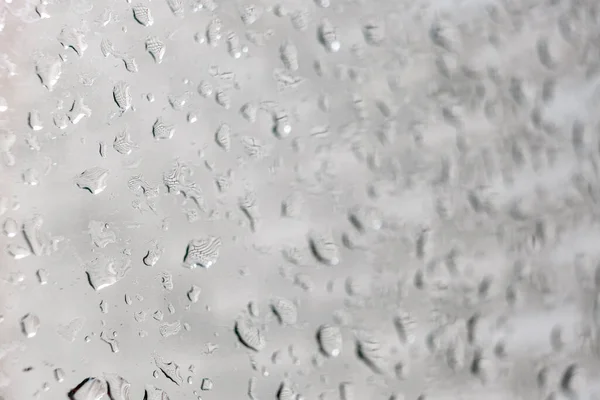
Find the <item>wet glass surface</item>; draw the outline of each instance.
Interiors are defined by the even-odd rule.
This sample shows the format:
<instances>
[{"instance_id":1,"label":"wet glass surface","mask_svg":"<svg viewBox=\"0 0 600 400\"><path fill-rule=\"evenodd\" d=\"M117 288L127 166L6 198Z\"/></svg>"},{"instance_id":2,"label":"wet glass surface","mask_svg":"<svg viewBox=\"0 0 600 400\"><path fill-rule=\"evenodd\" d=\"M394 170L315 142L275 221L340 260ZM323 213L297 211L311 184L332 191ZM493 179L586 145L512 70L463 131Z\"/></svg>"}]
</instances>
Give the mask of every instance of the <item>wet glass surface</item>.
<instances>
[{"instance_id":1,"label":"wet glass surface","mask_svg":"<svg viewBox=\"0 0 600 400\"><path fill-rule=\"evenodd\" d=\"M595 1L524 1L211 0L0 0L0 399L145 400L188 399L310 400L397 399L600 399L598 348L600 287L598 150L599 14Z\"/></svg>"}]
</instances>

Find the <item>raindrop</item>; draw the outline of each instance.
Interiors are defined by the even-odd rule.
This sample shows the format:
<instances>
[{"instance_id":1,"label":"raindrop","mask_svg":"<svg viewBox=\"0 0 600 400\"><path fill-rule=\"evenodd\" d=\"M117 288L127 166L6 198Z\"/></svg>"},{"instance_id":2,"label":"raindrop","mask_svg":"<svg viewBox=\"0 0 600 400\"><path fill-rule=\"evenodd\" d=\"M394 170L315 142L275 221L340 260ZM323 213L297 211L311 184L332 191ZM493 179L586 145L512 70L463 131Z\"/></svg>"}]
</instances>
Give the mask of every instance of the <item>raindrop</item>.
<instances>
[{"instance_id":1,"label":"raindrop","mask_svg":"<svg viewBox=\"0 0 600 400\"><path fill-rule=\"evenodd\" d=\"M231 108L231 98L227 91L223 89L217 89L215 97L216 102L222 107L227 110L227 109Z\"/></svg>"},{"instance_id":2,"label":"raindrop","mask_svg":"<svg viewBox=\"0 0 600 400\"><path fill-rule=\"evenodd\" d=\"M202 80L198 86L197 90L200 95L205 98L210 97L213 93L213 88L211 84L207 81Z\"/></svg>"},{"instance_id":3,"label":"raindrop","mask_svg":"<svg viewBox=\"0 0 600 400\"><path fill-rule=\"evenodd\" d=\"M228 54L235 59L237 59L241 58L242 54L242 48L240 42L239 36L235 33L234 32L230 32L227 37Z\"/></svg>"},{"instance_id":4,"label":"raindrop","mask_svg":"<svg viewBox=\"0 0 600 400\"><path fill-rule=\"evenodd\" d=\"M151 267L157 264L161 257L163 253L164 249L157 243L155 243L154 247L149 250L148 251L146 255L144 256L143 261L145 265Z\"/></svg>"},{"instance_id":5,"label":"raindrop","mask_svg":"<svg viewBox=\"0 0 600 400\"><path fill-rule=\"evenodd\" d=\"M101 41L100 48L101 52L105 58L106 58L111 55L115 55L116 51L112 42L107 38L103 38Z\"/></svg>"},{"instance_id":6,"label":"raindrop","mask_svg":"<svg viewBox=\"0 0 600 400\"><path fill-rule=\"evenodd\" d=\"M47 88L50 91L52 91L59 80L62 73L62 64L59 58L40 58L36 63L36 72L43 86Z\"/></svg>"},{"instance_id":7,"label":"raindrop","mask_svg":"<svg viewBox=\"0 0 600 400\"><path fill-rule=\"evenodd\" d=\"M180 17L180 18L184 16L184 8L183 1L181 0L166 0L168 6L171 11L176 17Z\"/></svg>"},{"instance_id":8,"label":"raindrop","mask_svg":"<svg viewBox=\"0 0 600 400\"><path fill-rule=\"evenodd\" d=\"M175 129L174 125L167 124L160 116L155 122L152 129L154 138L157 140L164 140L171 139L175 133Z\"/></svg>"},{"instance_id":9,"label":"raindrop","mask_svg":"<svg viewBox=\"0 0 600 400\"><path fill-rule=\"evenodd\" d=\"M161 336L166 338L172 336L177 335L181 330L182 325L180 321L176 321L172 323L165 323L161 324L159 328L159 332Z\"/></svg>"},{"instance_id":10,"label":"raindrop","mask_svg":"<svg viewBox=\"0 0 600 400\"><path fill-rule=\"evenodd\" d=\"M215 134L215 140L218 145L225 151L229 151L231 147L231 129L229 125L223 122L218 128Z\"/></svg>"},{"instance_id":11,"label":"raindrop","mask_svg":"<svg viewBox=\"0 0 600 400\"><path fill-rule=\"evenodd\" d=\"M258 327L250 320L246 318L238 318L235 323L235 328L234 330L238 338L243 345L250 349L255 351L259 351L263 350L266 346L266 339L262 330Z\"/></svg>"},{"instance_id":12,"label":"raindrop","mask_svg":"<svg viewBox=\"0 0 600 400\"><path fill-rule=\"evenodd\" d=\"M201 383L201 390L205 391L209 391L211 390L213 386L213 382L208 378L204 378Z\"/></svg>"},{"instance_id":13,"label":"raindrop","mask_svg":"<svg viewBox=\"0 0 600 400\"><path fill-rule=\"evenodd\" d=\"M291 301L284 298L276 298L271 301L271 308L281 324L284 325L292 325L296 324L298 316L297 306Z\"/></svg>"},{"instance_id":14,"label":"raindrop","mask_svg":"<svg viewBox=\"0 0 600 400\"><path fill-rule=\"evenodd\" d=\"M19 227L17 222L13 218L7 217L3 225L3 232L7 237L12 238L16 236L19 230Z\"/></svg>"},{"instance_id":15,"label":"raindrop","mask_svg":"<svg viewBox=\"0 0 600 400\"><path fill-rule=\"evenodd\" d=\"M320 346L321 351L326 355L330 357L336 357L340 355L342 350L342 345L343 345L341 332L339 328L335 326L326 324L319 327L317 334L317 338Z\"/></svg>"},{"instance_id":16,"label":"raindrop","mask_svg":"<svg viewBox=\"0 0 600 400\"><path fill-rule=\"evenodd\" d=\"M146 49L150 54L153 58L156 63L158 64L162 63L166 50L166 46L161 40L154 36L151 36L146 39L145 45Z\"/></svg>"},{"instance_id":17,"label":"raindrop","mask_svg":"<svg viewBox=\"0 0 600 400\"><path fill-rule=\"evenodd\" d=\"M43 129L43 125L41 121L41 118L38 110L33 110L29 112L28 123L31 129L35 131L38 131Z\"/></svg>"},{"instance_id":18,"label":"raindrop","mask_svg":"<svg viewBox=\"0 0 600 400\"><path fill-rule=\"evenodd\" d=\"M292 71L296 71L299 67L298 58L298 51L295 45L291 41L287 41L281 45L279 50L280 52L280 57L285 67L286 68Z\"/></svg>"},{"instance_id":19,"label":"raindrop","mask_svg":"<svg viewBox=\"0 0 600 400\"><path fill-rule=\"evenodd\" d=\"M135 58L128 55L124 54L121 59L123 62L127 71L133 73L139 72L138 71L138 66L137 62Z\"/></svg>"},{"instance_id":20,"label":"raindrop","mask_svg":"<svg viewBox=\"0 0 600 400\"><path fill-rule=\"evenodd\" d=\"M245 120L252 123L256 122L256 120L258 112L258 107L252 103L245 103L240 109L240 113Z\"/></svg>"},{"instance_id":21,"label":"raindrop","mask_svg":"<svg viewBox=\"0 0 600 400\"><path fill-rule=\"evenodd\" d=\"M64 370L60 368L56 368L54 371L54 375L55 379L58 383L62 383L64 381L65 375Z\"/></svg>"},{"instance_id":22,"label":"raindrop","mask_svg":"<svg viewBox=\"0 0 600 400\"><path fill-rule=\"evenodd\" d=\"M123 81L119 81L113 88L113 97L115 102L121 111L122 112L126 112L131 108L132 104L132 97L130 91L130 87L127 83Z\"/></svg>"},{"instance_id":23,"label":"raindrop","mask_svg":"<svg viewBox=\"0 0 600 400\"><path fill-rule=\"evenodd\" d=\"M77 124L85 117L90 118L92 113L91 110L84 102L83 97L77 96L73 102L71 109L68 113L68 117L72 124Z\"/></svg>"},{"instance_id":24,"label":"raindrop","mask_svg":"<svg viewBox=\"0 0 600 400\"><path fill-rule=\"evenodd\" d=\"M206 33L206 38L208 42L211 46L216 47L219 43L222 37L222 21L218 18L213 18L210 22L207 28Z\"/></svg>"},{"instance_id":25,"label":"raindrop","mask_svg":"<svg viewBox=\"0 0 600 400\"><path fill-rule=\"evenodd\" d=\"M104 381L93 377L91 377L84 380L76 387L70 391L68 395L70 400L99 400L107 394L107 386Z\"/></svg>"},{"instance_id":26,"label":"raindrop","mask_svg":"<svg viewBox=\"0 0 600 400\"><path fill-rule=\"evenodd\" d=\"M62 46L66 49L71 48L81 57L87 49L88 45L85 39L83 32L71 27L66 27L61 30L58 39Z\"/></svg>"},{"instance_id":27,"label":"raindrop","mask_svg":"<svg viewBox=\"0 0 600 400\"><path fill-rule=\"evenodd\" d=\"M26 314L21 320L21 329L23 334L28 338L33 338L37 333L40 326L40 318L33 314Z\"/></svg>"},{"instance_id":28,"label":"raindrop","mask_svg":"<svg viewBox=\"0 0 600 400\"><path fill-rule=\"evenodd\" d=\"M169 400L169 397L165 391L152 385L146 385L145 388L145 395L144 400Z\"/></svg>"},{"instance_id":29,"label":"raindrop","mask_svg":"<svg viewBox=\"0 0 600 400\"><path fill-rule=\"evenodd\" d=\"M323 18L320 23L318 29L319 34L319 38L321 42L328 52L338 52L341 48L341 44L337 37L336 29L329 19Z\"/></svg>"},{"instance_id":30,"label":"raindrop","mask_svg":"<svg viewBox=\"0 0 600 400\"><path fill-rule=\"evenodd\" d=\"M209 268L215 264L218 260L221 246L221 239L214 236L208 236L208 237L191 240L188 244L184 258L184 263L186 267L192 269L198 267Z\"/></svg>"},{"instance_id":31,"label":"raindrop","mask_svg":"<svg viewBox=\"0 0 600 400\"><path fill-rule=\"evenodd\" d=\"M108 392L111 400L129 400L130 387L131 387L130 383L122 377L116 374L112 373L104 373L104 377L108 386Z\"/></svg>"},{"instance_id":32,"label":"raindrop","mask_svg":"<svg viewBox=\"0 0 600 400\"><path fill-rule=\"evenodd\" d=\"M183 383L183 379L181 375L179 365L174 362L165 362L159 355L154 355L154 360L156 367L160 369L166 377L179 386Z\"/></svg>"},{"instance_id":33,"label":"raindrop","mask_svg":"<svg viewBox=\"0 0 600 400\"><path fill-rule=\"evenodd\" d=\"M342 382L339 386L339 392L340 400L353 400L356 398L355 393L355 388L353 383L349 382Z\"/></svg>"},{"instance_id":34,"label":"raindrop","mask_svg":"<svg viewBox=\"0 0 600 400\"><path fill-rule=\"evenodd\" d=\"M39 269L36 273L38 280L41 285L44 285L48 283L48 272L44 269Z\"/></svg>"},{"instance_id":35,"label":"raindrop","mask_svg":"<svg viewBox=\"0 0 600 400\"><path fill-rule=\"evenodd\" d=\"M193 303L194 303L198 302L201 291L200 287L196 286L197 285L192 285L192 286L188 292L187 293L188 299Z\"/></svg>"},{"instance_id":36,"label":"raindrop","mask_svg":"<svg viewBox=\"0 0 600 400\"><path fill-rule=\"evenodd\" d=\"M125 277L127 273L131 268L129 259L118 262L113 259L102 256L86 264L86 271L90 285L97 291L113 285Z\"/></svg>"},{"instance_id":37,"label":"raindrop","mask_svg":"<svg viewBox=\"0 0 600 400\"><path fill-rule=\"evenodd\" d=\"M106 189L107 185L107 179L110 171L100 167L93 167L86 170L79 175L75 179L75 183L79 188L87 190L91 193L95 195L100 193Z\"/></svg>"},{"instance_id":38,"label":"raindrop","mask_svg":"<svg viewBox=\"0 0 600 400\"><path fill-rule=\"evenodd\" d=\"M131 139L130 135L127 129L123 129L120 133L116 134L113 142L113 146L114 150L123 155L127 155L131 154L132 150L138 147Z\"/></svg>"},{"instance_id":39,"label":"raindrop","mask_svg":"<svg viewBox=\"0 0 600 400\"><path fill-rule=\"evenodd\" d=\"M364 25L363 29L363 33L366 43L370 45L377 46L381 45L385 39L386 34L385 33L385 28L382 21L371 21Z\"/></svg>"},{"instance_id":40,"label":"raindrop","mask_svg":"<svg viewBox=\"0 0 600 400\"><path fill-rule=\"evenodd\" d=\"M154 21L150 9L142 4L138 2L132 9L134 17L140 24L147 27L153 25Z\"/></svg>"},{"instance_id":41,"label":"raindrop","mask_svg":"<svg viewBox=\"0 0 600 400\"><path fill-rule=\"evenodd\" d=\"M340 263L340 259L339 248L332 238L323 235L312 231L309 235L309 245L313 254L317 260L326 265L334 266Z\"/></svg>"}]
</instances>

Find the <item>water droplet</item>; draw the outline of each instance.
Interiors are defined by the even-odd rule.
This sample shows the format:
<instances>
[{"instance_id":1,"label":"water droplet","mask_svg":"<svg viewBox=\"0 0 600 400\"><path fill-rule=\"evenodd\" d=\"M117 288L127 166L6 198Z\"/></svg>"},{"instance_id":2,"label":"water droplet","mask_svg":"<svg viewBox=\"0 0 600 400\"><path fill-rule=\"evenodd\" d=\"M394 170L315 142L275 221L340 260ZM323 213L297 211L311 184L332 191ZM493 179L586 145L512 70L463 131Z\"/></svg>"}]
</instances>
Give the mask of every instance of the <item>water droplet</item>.
<instances>
[{"instance_id":1,"label":"water droplet","mask_svg":"<svg viewBox=\"0 0 600 400\"><path fill-rule=\"evenodd\" d=\"M303 32L307 30L311 20L310 14L304 10L299 10L292 13L290 17L291 22L293 27L298 31ZM288 14L288 13L284 5L280 5L274 10L278 16L284 16Z\"/></svg>"},{"instance_id":2,"label":"water droplet","mask_svg":"<svg viewBox=\"0 0 600 400\"><path fill-rule=\"evenodd\" d=\"M286 41L281 45L279 50L280 52L280 57L285 67L286 68L292 71L296 71L299 67L298 58L298 51L295 45L290 41Z\"/></svg>"},{"instance_id":3,"label":"water droplet","mask_svg":"<svg viewBox=\"0 0 600 400\"><path fill-rule=\"evenodd\" d=\"M35 131L38 131L43 129L43 125L42 123L40 114L38 110L33 110L29 112L28 121L28 123L31 129Z\"/></svg>"},{"instance_id":4,"label":"water droplet","mask_svg":"<svg viewBox=\"0 0 600 400\"><path fill-rule=\"evenodd\" d=\"M192 285L192 286L188 292L187 294L188 298L192 303L196 303L199 299L199 297L201 293L201 288L195 285Z\"/></svg>"},{"instance_id":5,"label":"water droplet","mask_svg":"<svg viewBox=\"0 0 600 400\"><path fill-rule=\"evenodd\" d=\"M340 260L339 248L332 238L312 231L309 235L309 244L313 254L317 260L324 264L332 266L339 264Z\"/></svg>"},{"instance_id":6,"label":"water droplet","mask_svg":"<svg viewBox=\"0 0 600 400\"><path fill-rule=\"evenodd\" d=\"M184 93L180 95L169 95L168 97L168 101L172 108L177 111L183 109L187 102L188 93Z\"/></svg>"},{"instance_id":7,"label":"water droplet","mask_svg":"<svg viewBox=\"0 0 600 400\"><path fill-rule=\"evenodd\" d=\"M101 52L105 58L109 57L110 55L114 55L117 53L112 42L107 38L103 38L101 41L100 48Z\"/></svg>"},{"instance_id":8,"label":"water droplet","mask_svg":"<svg viewBox=\"0 0 600 400\"><path fill-rule=\"evenodd\" d=\"M213 18L210 22L207 28L206 33L206 38L208 42L211 46L216 47L219 43L222 37L222 21L218 18Z\"/></svg>"},{"instance_id":9,"label":"water droplet","mask_svg":"<svg viewBox=\"0 0 600 400\"><path fill-rule=\"evenodd\" d=\"M144 400L169 400L169 397L165 391L152 385L146 385L145 388L145 395Z\"/></svg>"},{"instance_id":10,"label":"water droplet","mask_svg":"<svg viewBox=\"0 0 600 400\"><path fill-rule=\"evenodd\" d=\"M158 140L162 140L171 139L175 132L175 128L173 125L167 124L160 116L155 122L153 126L153 134L154 138Z\"/></svg>"},{"instance_id":11,"label":"water droplet","mask_svg":"<svg viewBox=\"0 0 600 400\"><path fill-rule=\"evenodd\" d=\"M242 50L239 37L236 33L232 32L230 32L227 37L227 40L228 52L232 58L237 59L241 58L242 54Z\"/></svg>"},{"instance_id":12,"label":"water droplet","mask_svg":"<svg viewBox=\"0 0 600 400\"><path fill-rule=\"evenodd\" d=\"M373 20L364 25L363 29L363 33L366 43L373 46L378 46L382 44L386 36L385 32L385 28L382 21Z\"/></svg>"},{"instance_id":13,"label":"water droplet","mask_svg":"<svg viewBox=\"0 0 600 400\"><path fill-rule=\"evenodd\" d=\"M66 27L61 30L58 39L62 46L66 49L71 48L81 57L82 57L85 51L89 47L85 39L84 33L81 31L71 27Z\"/></svg>"},{"instance_id":14,"label":"water droplet","mask_svg":"<svg viewBox=\"0 0 600 400\"><path fill-rule=\"evenodd\" d=\"M38 170L34 168L28 168L23 172L22 177L24 183L31 186L37 186L39 183L40 174Z\"/></svg>"},{"instance_id":15,"label":"water droplet","mask_svg":"<svg viewBox=\"0 0 600 400\"><path fill-rule=\"evenodd\" d=\"M150 9L139 2L138 4L134 5L132 9L135 20L142 25L147 27L153 25L154 21Z\"/></svg>"},{"instance_id":16,"label":"water droplet","mask_svg":"<svg viewBox=\"0 0 600 400\"><path fill-rule=\"evenodd\" d=\"M33 314L26 314L21 320L21 329L23 334L28 338L33 338L37 333L40 326L40 318Z\"/></svg>"},{"instance_id":17,"label":"water droplet","mask_svg":"<svg viewBox=\"0 0 600 400\"><path fill-rule=\"evenodd\" d=\"M239 11L240 13L240 17L243 23L247 26L254 24L262 15L263 11L262 7L254 4L248 4L240 7Z\"/></svg>"},{"instance_id":18,"label":"water droplet","mask_svg":"<svg viewBox=\"0 0 600 400\"><path fill-rule=\"evenodd\" d=\"M79 188L87 190L91 193L95 195L100 193L106 189L107 185L107 179L110 171L100 167L93 167L86 170L79 175L75 179L75 183Z\"/></svg>"},{"instance_id":19,"label":"water droplet","mask_svg":"<svg viewBox=\"0 0 600 400\"><path fill-rule=\"evenodd\" d=\"M245 103L240 109L240 113L244 119L245 119L249 122L254 123L256 120L258 112L258 107L252 103Z\"/></svg>"},{"instance_id":20,"label":"water droplet","mask_svg":"<svg viewBox=\"0 0 600 400\"><path fill-rule=\"evenodd\" d=\"M163 272L161 278L162 284L164 289L169 291L173 289L173 282L171 273L167 272Z\"/></svg>"},{"instance_id":21,"label":"water droplet","mask_svg":"<svg viewBox=\"0 0 600 400\"><path fill-rule=\"evenodd\" d=\"M160 259L164 251L164 249L156 242L153 248L149 249L147 253L143 259L144 264L151 267L155 265Z\"/></svg>"},{"instance_id":22,"label":"water droplet","mask_svg":"<svg viewBox=\"0 0 600 400\"><path fill-rule=\"evenodd\" d=\"M351 382L342 382L339 386L339 392L340 400L353 400L356 398L355 393L355 388L353 383Z\"/></svg>"},{"instance_id":23,"label":"water droplet","mask_svg":"<svg viewBox=\"0 0 600 400\"><path fill-rule=\"evenodd\" d=\"M184 17L184 8L183 1L181 0L166 0L167 3L169 8L174 15L179 18Z\"/></svg>"},{"instance_id":24,"label":"water droplet","mask_svg":"<svg viewBox=\"0 0 600 400\"><path fill-rule=\"evenodd\" d=\"M90 285L97 291L113 285L125 277L130 268L131 261L127 259L119 261L103 256L101 256L86 264L86 271Z\"/></svg>"},{"instance_id":25,"label":"water droplet","mask_svg":"<svg viewBox=\"0 0 600 400\"><path fill-rule=\"evenodd\" d=\"M296 391L289 380L284 380L280 385L280 386L277 392L277 399L280 400L296 400L297 395Z\"/></svg>"},{"instance_id":26,"label":"water droplet","mask_svg":"<svg viewBox=\"0 0 600 400\"><path fill-rule=\"evenodd\" d=\"M107 394L107 387L106 383L102 380L92 377L83 380L82 382L69 392L69 398L73 400L99 400Z\"/></svg>"},{"instance_id":27,"label":"water droplet","mask_svg":"<svg viewBox=\"0 0 600 400\"><path fill-rule=\"evenodd\" d=\"M225 123L222 123L217 130L215 134L215 141L220 147L226 151L229 151L231 147L231 129L229 125Z\"/></svg>"},{"instance_id":28,"label":"water droplet","mask_svg":"<svg viewBox=\"0 0 600 400\"><path fill-rule=\"evenodd\" d=\"M227 110L231 107L231 98L227 91L224 89L217 89L215 97L216 102L222 107Z\"/></svg>"},{"instance_id":29,"label":"water droplet","mask_svg":"<svg viewBox=\"0 0 600 400\"><path fill-rule=\"evenodd\" d=\"M126 54L123 54L121 58L127 71L132 73L136 73L139 70L137 62L135 58Z\"/></svg>"},{"instance_id":30,"label":"water droplet","mask_svg":"<svg viewBox=\"0 0 600 400\"><path fill-rule=\"evenodd\" d=\"M208 378L203 378L202 382L201 383L201 390L205 391L209 391L211 390L213 386L213 382Z\"/></svg>"},{"instance_id":31,"label":"water droplet","mask_svg":"<svg viewBox=\"0 0 600 400\"><path fill-rule=\"evenodd\" d=\"M215 264L218 260L221 246L221 239L214 236L208 236L208 237L191 240L188 244L184 258L184 265L188 268L192 269L198 267L209 268Z\"/></svg>"},{"instance_id":32,"label":"water droplet","mask_svg":"<svg viewBox=\"0 0 600 400\"><path fill-rule=\"evenodd\" d=\"M332 357L336 357L341 354L343 342L341 332L339 328L335 326L326 324L319 327L317 334L317 338L320 346L321 351L327 356Z\"/></svg>"},{"instance_id":33,"label":"water droplet","mask_svg":"<svg viewBox=\"0 0 600 400\"><path fill-rule=\"evenodd\" d=\"M71 109L68 113L68 117L72 124L76 124L81 121L85 117L91 117L91 110L84 102L83 97L77 96L73 102Z\"/></svg>"},{"instance_id":34,"label":"water droplet","mask_svg":"<svg viewBox=\"0 0 600 400\"><path fill-rule=\"evenodd\" d=\"M243 345L250 349L255 351L259 351L263 350L266 346L266 339L261 329L254 324L251 320L244 318L239 318L235 324L235 332L238 338Z\"/></svg>"},{"instance_id":35,"label":"water droplet","mask_svg":"<svg viewBox=\"0 0 600 400\"><path fill-rule=\"evenodd\" d=\"M211 84L207 81L202 80L198 86L197 90L200 95L205 98L210 97L213 93L213 88Z\"/></svg>"},{"instance_id":36,"label":"water droplet","mask_svg":"<svg viewBox=\"0 0 600 400\"><path fill-rule=\"evenodd\" d=\"M174 362L166 362L159 356L155 354L154 357L154 361L157 368L159 368L162 373L173 382L179 386L183 383L183 378L181 377L179 365Z\"/></svg>"},{"instance_id":37,"label":"water droplet","mask_svg":"<svg viewBox=\"0 0 600 400\"><path fill-rule=\"evenodd\" d=\"M375 337L373 333L365 331L361 331L357 333L357 340L356 344L357 348L357 357L375 373L380 374L382 371L382 366L384 359L384 357L380 342Z\"/></svg>"},{"instance_id":38,"label":"water droplet","mask_svg":"<svg viewBox=\"0 0 600 400\"><path fill-rule=\"evenodd\" d=\"M303 197L298 192L294 192L291 194L282 201L281 207L281 211L282 215L288 217L292 218L296 218L301 215L304 203Z\"/></svg>"},{"instance_id":39,"label":"water droplet","mask_svg":"<svg viewBox=\"0 0 600 400\"><path fill-rule=\"evenodd\" d=\"M150 54L153 58L156 63L159 64L163 61L166 50L166 45L159 39L155 36L151 36L146 39L145 45L146 49Z\"/></svg>"},{"instance_id":40,"label":"water droplet","mask_svg":"<svg viewBox=\"0 0 600 400\"><path fill-rule=\"evenodd\" d=\"M276 117L274 131L277 137L282 138L289 136L292 130L292 128L289 122L289 120L287 116L281 116L277 118Z\"/></svg>"},{"instance_id":41,"label":"water droplet","mask_svg":"<svg viewBox=\"0 0 600 400\"><path fill-rule=\"evenodd\" d=\"M271 307L274 313L282 325L292 325L296 324L298 316L297 306L291 301L287 299L283 298L276 298L271 301Z\"/></svg>"},{"instance_id":42,"label":"water droplet","mask_svg":"<svg viewBox=\"0 0 600 400\"><path fill-rule=\"evenodd\" d=\"M192 112L189 112L187 115L187 119L188 123L193 123L197 122L198 118L196 114Z\"/></svg>"},{"instance_id":43,"label":"water droplet","mask_svg":"<svg viewBox=\"0 0 600 400\"><path fill-rule=\"evenodd\" d=\"M112 353L118 353L120 350L118 341L115 339L115 335L111 338L104 332L106 331L102 331L100 335L100 339L109 345Z\"/></svg>"},{"instance_id":44,"label":"water droplet","mask_svg":"<svg viewBox=\"0 0 600 400\"><path fill-rule=\"evenodd\" d=\"M3 225L3 232L7 237L12 238L16 236L19 231L19 227L17 221L12 218L8 217L5 221Z\"/></svg>"},{"instance_id":45,"label":"water droplet","mask_svg":"<svg viewBox=\"0 0 600 400\"><path fill-rule=\"evenodd\" d=\"M329 19L323 18L320 23L318 27L319 34L319 38L321 42L328 52L336 52L340 50L341 44L337 37L336 29Z\"/></svg>"},{"instance_id":46,"label":"water droplet","mask_svg":"<svg viewBox=\"0 0 600 400\"><path fill-rule=\"evenodd\" d=\"M60 368L56 368L54 371L54 375L55 379L58 383L62 383L64 381L65 375L64 371Z\"/></svg>"},{"instance_id":47,"label":"water droplet","mask_svg":"<svg viewBox=\"0 0 600 400\"><path fill-rule=\"evenodd\" d=\"M121 376L114 373L104 373L104 377L108 386L108 392L110 395L111 400L129 400L130 387L131 387L130 383Z\"/></svg>"},{"instance_id":48,"label":"water droplet","mask_svg":"<svg viewBox=\"0 0 600 400\"><path fill-rule=\"evenodd\" d=\"M48 283L48 272L44 269L39 269L36 273L38 280L41 285L44 285Z\"/></svg>"},{"instance_id":49,"label":"water droplet","mask_svg":"<svg viewBox=\"0 0 600 400\"><path fill-rule=\"evenodd\" d=\"M130 91L130 85L123 81L119 81L113 88L113 97L115 102L121 111L123 113L127 111L131 108L132 104L132 97Z\"/></svg>"},{"instance_id":50,"label":"water droplet","mask_svg":"<svg viewBox=\"0 0 600 400\"><path fill-rule=\"evenodd\" d=\"M161 336L166 338L172 336L177 335L181 330L181 326L182 326L180 321L176 321L172 323L165 323L161 324L159 328L159 332Z\"/></svg>"}]
</instances>

